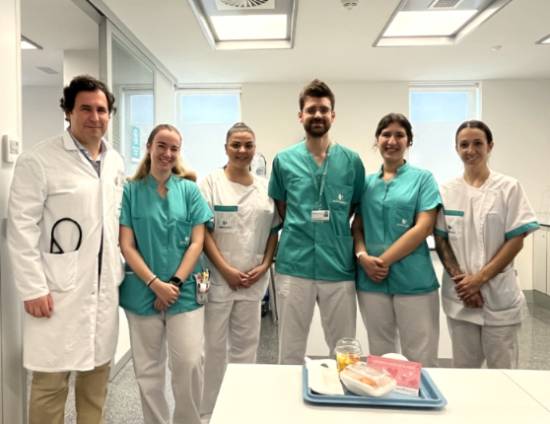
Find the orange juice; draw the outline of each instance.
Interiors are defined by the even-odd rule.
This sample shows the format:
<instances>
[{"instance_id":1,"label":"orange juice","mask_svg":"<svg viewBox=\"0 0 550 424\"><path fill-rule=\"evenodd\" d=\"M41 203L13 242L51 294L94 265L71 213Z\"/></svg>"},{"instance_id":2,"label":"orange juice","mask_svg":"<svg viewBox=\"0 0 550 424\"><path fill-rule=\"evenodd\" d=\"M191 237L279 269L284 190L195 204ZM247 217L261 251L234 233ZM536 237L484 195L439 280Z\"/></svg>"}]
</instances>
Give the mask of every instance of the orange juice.
<instances>
[{"instance_id":1,"label":"orange juice","mask_svg":"<svg viewBox=\"0 0 550 424\"><path fill-rule=\"evenodd\" d=\"M354 363L359 362L362 351L361 346L358 340L354 338L345 337L347 338L341 338L337 343L334 350L336 355L337 367L339 372L343 370L347 366Z\"/></svg>"},{"instance_id":2,"label":"orange juice","mask_svg":"<svg viewBox=\"0 0 550 424\"><path fill-rule=\"evenodd\" d=\"M338 372L342 371L345 367L349 365L357 362L360 361L360 355L359 353L351 352L337 352L336 355L337 366Z\"/></svg>"}]
</instances>

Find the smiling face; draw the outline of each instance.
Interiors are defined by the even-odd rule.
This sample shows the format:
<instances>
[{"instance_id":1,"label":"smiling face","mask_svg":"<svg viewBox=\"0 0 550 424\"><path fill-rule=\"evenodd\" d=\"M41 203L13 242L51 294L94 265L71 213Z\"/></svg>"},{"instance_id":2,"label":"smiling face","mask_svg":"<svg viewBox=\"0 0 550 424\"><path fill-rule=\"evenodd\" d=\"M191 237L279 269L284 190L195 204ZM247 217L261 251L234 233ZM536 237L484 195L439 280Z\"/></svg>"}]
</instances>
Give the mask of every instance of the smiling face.
<instances>
[{"instance_id":1,"label":"smiling face","mask_svg":"<svg viewBox=\"0 0 550 424\"><path fill-rule=\"evenodd\" d=\"M227 156L230 165L239 168L249 168L255 153L256 149L255 139L252 133L245 131L240 131L231 134L225 146Z\"/></svg>"},{"instance_id":2,"label":"smiling face","mask_svg":"<svg viewBox=\"0 0 550 424\"><path fill-rule=\"evenodd\" d=\"M478 128L473 128L465 127L457 134L456 141L456 151L466 167L475 167L481 165L486 166L493 144L488 142L485 132Z\"/></svg>"},{"instance_id":3,"label":"smiling face","mask_svg":"<svg viewBox=\"0 0 550 424\"><path fill-rule=\"evenodd\" d=\"M179 157L181 146L181 139L178 133L166 129L162 129L156 134L151 143L146 147L151 159L151 172L163 174L171 171Z\"/></svg>"},{"instance_id":4,"label":"smiling face","mask_svg":"<svg viewBox=\"0 0 550 424\"><path fill-rule=\"evenodd\" d=\"M99 142L107 130L110 116L109 112L107 99L104 93L99 90L94 91L81 91L76 95L74 107L71 111L66 113L66 117L70 124L70 132L78 141L84 145L88 145Z\"/></svg>"},{"instance_id":5,"label":"smiling face","mask_svg":"<svg viewBox=\"0 0 550 424\"><path fill-rule=\"evenodd\" d=\"M381 131L377 138L376 143L380 153L385 162L394 163L402 162L406 151L410 143L407 132L403 126L396 122L392 122Z\"/></svg>"},{"instance_id":6,"label":"smiling face","mask_svg":"<svg viewBox=\"0 0 550 424\"><path fill-rule=\"evenodd\" d=\"M331 100L327 97L313 97L307 96L304 101L304 107L299 113L299 119L308 135L315 138L319 138L325 135L330 129L335 117L335 113L332 108Z\"/></svg>"}]
</instances>

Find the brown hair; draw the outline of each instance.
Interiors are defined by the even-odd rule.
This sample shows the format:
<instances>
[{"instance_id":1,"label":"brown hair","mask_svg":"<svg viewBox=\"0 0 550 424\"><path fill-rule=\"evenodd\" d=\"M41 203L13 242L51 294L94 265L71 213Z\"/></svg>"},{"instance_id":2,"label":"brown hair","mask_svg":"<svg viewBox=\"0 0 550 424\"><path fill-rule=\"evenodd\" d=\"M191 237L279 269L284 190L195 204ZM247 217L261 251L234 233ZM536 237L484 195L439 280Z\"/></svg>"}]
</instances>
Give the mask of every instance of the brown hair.
<instances>
[{"instance_id":1,"label":"brown hair","mask_svg":"<svg viewBox=\"0 0 550 424\"><path fill-rule=\"evenodd\" d=\"M455 143L459 142L458 141L458 136L461 131L466 128L472 128L481 130L485 134L488 145L493 145L493 136L491 131L487 125L483 122L478 120L470 120L462 123L458 128L455 134Z\"/></svg>"},{"instance_id":2,"label":"brown hair","mask_svg":"<svg viewBox=\"0 0 550 424\"><path fill-rule=\"evenodd\" d=\"M243 132L250 133L253 137L255 140L255 134L254 132L249 126L242 122L237 122L227 131L226 138L226 143L227 143L232 135L236 133Z\"/></svg>"},{"instance_id":3,"label":"brown hair","mask_svg":"<svg viewBox=\"0 0 550 424\"><path fill-rule=\"evenodd\" d=\"M412 126L410 122L403 114L399 113L389 113L382 118L379 122L375 132L375 137L377 140L383 130L393 123L395 123L402 127L405 131L408 139L408 146L412 146L413 138Z\"/></svg>"},{"instance_id":4,"label":"brown hair","mask_svg":"<svg viewBox=\"0 0 550 424\"><path fill-rule=\"evenodd\" d=\"M309 97L321 98L326 97L330 99L332 111L335 109L335 97L333 93L326 83L318 79L315 79L305 86L299 96L299 103L300 111L302 111L305 103L305 98Z\"/></svg>"},{"instance_id":5,"label":"brown hair","mask_svg":"<svg viewBox=\"0 0 550 424\"><path fill-rule=\"evenodd\" d=\"M135 181L142 180L150 173L151 163L150 153L146 152L131 180ZM172 169L172 173L178 176L192 181L196 181L196 176L195 172L184 168L179 155L178 155L175 163ZM179 137L181 142L182 137L177 128L169 124L158 124L151 132L146 143L147 147L151 146L156 135L162 130L167 130L176 133Z\"/></svg>"},{"instance_id":6,"label":"brown hair","mask_svg":"<svg viewBox=\"0 0 550 424\"><path fill-rule=\"evenodd\" d=\"M74 107L77 94L83 91L93 92L98 90L103 92L107 98L109 114L116 112L116 108L114 106L115 100L114 96L103 82L95 78L88 75L80 75L75 77L74 77L68 85L64 87L63 96L60 100L60 106L66 114L72 112Z\"/></svg>"}]
</instances>

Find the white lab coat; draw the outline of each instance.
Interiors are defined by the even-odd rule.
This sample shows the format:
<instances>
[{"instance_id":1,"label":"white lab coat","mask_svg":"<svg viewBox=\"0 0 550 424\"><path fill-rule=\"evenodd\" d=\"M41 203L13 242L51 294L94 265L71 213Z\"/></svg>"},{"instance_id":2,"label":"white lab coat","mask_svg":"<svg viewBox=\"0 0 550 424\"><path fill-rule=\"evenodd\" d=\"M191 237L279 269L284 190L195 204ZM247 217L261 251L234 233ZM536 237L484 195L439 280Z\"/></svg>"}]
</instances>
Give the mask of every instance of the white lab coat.
<instances>
[{"instance_id":1,"label":"white lab coat","mask_svg":"<svg viewBox=\"0 0 550 424\"><path fill-rule=\"evenodd\" d=\"M8 251L13 269L14 281L22 299L29 300L52 293L54 308L51 318L36 318L24 313L24 366L28 369L47 372L71 370L89 370L112 359L116 345L118 329L118 287L123 277L123 267L118 243L119 217L124 178L122 157L108 144L101 162L101 179L91 164L77 148L69 133L65 132L62 136L46 140L21 155L16 165L10 194L8 216ZM51 229L55 221L68 216L80 224L82 231L82 242L79 250L75 250L79 231L74 224L63 222L56 228L55 237L65 254L50 254ZM101 276L98 283L98 256L103 232L103 250Z\"/></svg>"},{"instance_id":2,"label":"white lab coat","mask_svg":"<svg viewBox=\"0 0 550 424\"><path fill-rule=\"evenodd\" d=\"M439 213L435 232L442 231L448 235L450 244L462 271L471 274L476 273L492 259L507 239L522 234L528 234L538 228L536 217L519 182L513 178L491 171L489 177L481 187L475 188L468 184L460 177L442 186L441 191L444 207ZM483 308L466 308L457 296L454 285L448 274L444 271L442 289L442 302L444 311L449 317L482 325L513 325L521 322L525 300L519 285L516 271L511 263L500 273L482 287L481 292L485 302Z\"/></svg>"},{"instance_id":3,"label":"white lab coat","mask_svg":"<svg viewBox=\"0 0 550 424\"><path fill-rule=\"evenodd\" d=\"M267 180L261 177L254 176L253 184L245 186L228 180L223 169L218 169L211 174L199 185L203 194L214 214L215 228L212 234L221 253L227 262L241 271L247 271L262 263L267 241L271 233L281 222L273 201L267 194ZM211 286L208 299L214 301L247 300L261 300L266 291L269 280L269 272L265 273L256 283L249 288L235 291L230 288L219 271L209 262L211 273Z\"/></svg>"}]
</instances>

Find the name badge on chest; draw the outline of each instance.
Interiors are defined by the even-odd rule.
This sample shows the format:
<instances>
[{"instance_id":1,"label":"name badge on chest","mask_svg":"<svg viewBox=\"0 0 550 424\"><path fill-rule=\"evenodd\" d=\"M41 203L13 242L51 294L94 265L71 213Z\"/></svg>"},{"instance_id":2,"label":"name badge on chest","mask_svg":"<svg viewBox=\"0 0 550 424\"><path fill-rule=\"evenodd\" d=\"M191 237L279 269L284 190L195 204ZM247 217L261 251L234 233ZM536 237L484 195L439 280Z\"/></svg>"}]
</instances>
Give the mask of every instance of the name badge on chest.
<instances>
[{"instance_id":1,"label":"name badge on chest","mask_svg":"<svg viewBox=\"0 0 550 424\"><path fill-rule=\"evenodd\" d=\"M330 210L325 210L315 209L317 210L312 210L311 215L312 222L328 222L330 219Z\"/></svg>"}]
</instances>

